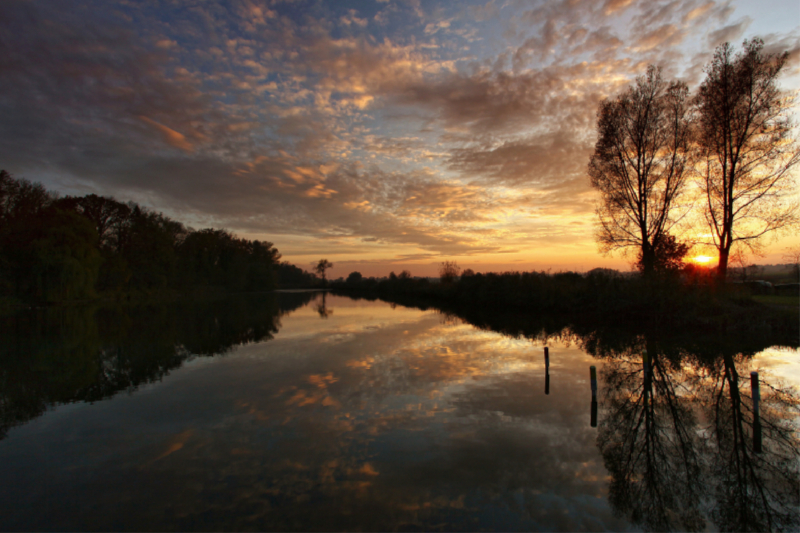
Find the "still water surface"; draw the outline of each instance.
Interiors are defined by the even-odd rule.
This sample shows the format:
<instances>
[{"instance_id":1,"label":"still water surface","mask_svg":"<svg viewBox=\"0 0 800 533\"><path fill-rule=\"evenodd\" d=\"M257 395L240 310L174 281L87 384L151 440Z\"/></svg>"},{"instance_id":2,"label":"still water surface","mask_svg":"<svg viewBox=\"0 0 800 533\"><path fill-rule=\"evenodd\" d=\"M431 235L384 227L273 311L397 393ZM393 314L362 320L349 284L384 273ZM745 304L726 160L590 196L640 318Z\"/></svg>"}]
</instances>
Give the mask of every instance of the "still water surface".
<instances>
[{"instance_id":1,"label":"still water surface","mask_svg":"<svg viewBox=\"0 0 800 533\"><path fill-rule=\"evenodd\" d=\"M0 386L0 529L13 530L528 530L567 531L792 529L798 526L798 393L800 358L796 349L753 345L745 349L668 345L641 334L621 335L531 326L521 334L500 333L439 312L318 293L298 293L229 302L127 310L48 311L3 320ZM763 453L754 453L750 370L760 370ZM598 369L597 427L591 427L590 365ZM644 348L652 355L649 366L641 359ZM549 367L542 353L549 346Z\"/></svg>"}]
</instances>

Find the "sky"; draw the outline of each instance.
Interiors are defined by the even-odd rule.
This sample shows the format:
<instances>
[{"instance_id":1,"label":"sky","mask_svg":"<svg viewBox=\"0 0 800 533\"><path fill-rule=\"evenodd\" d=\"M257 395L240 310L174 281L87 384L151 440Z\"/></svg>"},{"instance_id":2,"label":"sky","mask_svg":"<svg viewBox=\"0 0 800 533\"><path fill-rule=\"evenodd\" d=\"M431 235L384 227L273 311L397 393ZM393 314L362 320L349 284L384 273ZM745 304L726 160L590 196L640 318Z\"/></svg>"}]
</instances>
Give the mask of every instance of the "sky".
<instances>
[{"instance_id":1,"label":"sky","mask_svg":"<svg viewBox=\"0 0 800 533\"><path fill-rule=\"evenodd\" d=\"M321 257L335 264L328 277L346 276L356 270L369 277L408 270L414 275L435 275L441 262L450 260L474 271L628 269L631 258L600 255L595 239L594 193L586 169L594 146L598 103L623 91L651 63L662 67L665 76L697 87L716 45L760 36L769 51L790 51L790 61L780 84L787 92L800 90L800 4L795 0L736 1L690 0L646 1L625 0L489 1L362 0L336 1L270 0L1 0L0 13L0 168L64 194L99 194L146 205L194 228L223 227L244 238L272 241L286 260L307 269ZM769 243L759 263L779 263L787 247L799 245L795 235Z\"/></svg>"}]
</instances>

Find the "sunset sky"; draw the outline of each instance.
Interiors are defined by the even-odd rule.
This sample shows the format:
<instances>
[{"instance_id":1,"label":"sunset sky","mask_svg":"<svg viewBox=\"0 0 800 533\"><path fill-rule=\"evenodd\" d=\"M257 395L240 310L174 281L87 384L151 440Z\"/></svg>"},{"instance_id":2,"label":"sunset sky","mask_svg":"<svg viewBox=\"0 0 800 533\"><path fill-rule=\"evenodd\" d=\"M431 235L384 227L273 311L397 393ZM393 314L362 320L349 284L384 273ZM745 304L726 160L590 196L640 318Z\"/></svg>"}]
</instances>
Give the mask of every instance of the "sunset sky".
<instances>
[{"instance_id":1,"label":"sunset sky","mask_svg":"<svg viewBox=\"0 0 800 533\"><path fill-rule=\"evenodd\" d=\"M669 1L595 0L442 2L419 0L308 1L296 0L95 0L1 0L0 9L0 167L66 195L95 193L138 202L194 227L224 227L241 236L272 241L287 260L309 270L312 261L324 257L334 263L332 278L357 270L368 276L409 269L413 275L434 275L441 261L452 260L477 271L590 269L599 266L628 269L628 259L600 256L594 238L594 197L586 170L595 140L595 112L601 99L617 94L651 63L662 66L667 78L679 78L696 88L716 45L729 40L740 48L743 38L763 37L768 50L792 52L782 88L795 91L800 87L800 4L795 0L736 1L680 0ZM799 244L793 235L771 245L760 262L780 262L786 247Z\"/></svg>"}]
</instances>

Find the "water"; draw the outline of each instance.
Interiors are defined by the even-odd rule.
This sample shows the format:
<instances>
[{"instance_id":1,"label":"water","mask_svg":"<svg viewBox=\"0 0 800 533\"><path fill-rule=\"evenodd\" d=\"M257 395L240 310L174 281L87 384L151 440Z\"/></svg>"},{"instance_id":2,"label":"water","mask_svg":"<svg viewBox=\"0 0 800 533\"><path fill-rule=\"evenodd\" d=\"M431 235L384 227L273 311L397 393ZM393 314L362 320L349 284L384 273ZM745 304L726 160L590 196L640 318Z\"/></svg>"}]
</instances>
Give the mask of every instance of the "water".
<instances>
[{"instance_id":1,"label":"water","mask_svg":"<svg viewBox=\"0 0 800 533\"><path fill-rule=\"evenodd\" d=\"M5 530L614 530L760 530L798 527L798 352L746 335L740 339L680 339L651 332L595 330L532 317L470 316L469 321L440 312L317 293L294 293L219 302L125 309L50 310L2 320L0 372L0 527ZM750 370L760 370L763 453L753 453ZM598 425L592 428L589 367L599 369ZM550 350L549 368L542 357L545 344ZM652 358L648 368L641 358L645 348Z\"/></svg>"}]
</instances>

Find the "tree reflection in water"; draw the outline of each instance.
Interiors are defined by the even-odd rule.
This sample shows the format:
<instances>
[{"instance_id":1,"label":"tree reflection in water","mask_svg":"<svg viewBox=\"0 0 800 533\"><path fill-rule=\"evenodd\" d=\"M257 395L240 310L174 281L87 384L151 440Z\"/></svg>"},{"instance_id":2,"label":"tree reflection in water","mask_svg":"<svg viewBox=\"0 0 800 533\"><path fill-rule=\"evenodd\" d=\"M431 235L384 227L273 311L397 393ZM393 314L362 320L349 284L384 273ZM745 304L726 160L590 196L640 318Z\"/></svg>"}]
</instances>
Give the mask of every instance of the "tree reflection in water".
<instances>
[{"instance_id":1,"label":"tree reflection in water","mask_svg":"<svg viewBox=\"0 0 800 533\"><path fill-rule=\"evenodd\" d=\"M688 352L675 346L661 346L649 335L635 336L625 346L604 347L594 335L582 340L606 363L603 368L605 395L597 443L611 477L609 498L616 511L646 529L656 531L677 530L698 531L706 528L704 516L709 516L721 531L762 531L785 530L797 527L800 498L798 435L797 431L798 401L796 393L771 382L767 374L762 373L761 422L762 426L763 452L757 455L753 449L753 408L748 385L751 355L726 351ZM643 355L644 351L651 356L650 371Z\"/></svg>"},{"instance_id":2,"label":"tree reflection in water","mask_svg":"<svg viewBox=\"0 0 800 533\"><path fill-rule=\"evenodd\" d=\"M205 302L186 302L164 305L101 308L91 307L45 308L0 319L0 412L0 440L5 437L9 429L42 415L47 409L60 404L82 401L96 402L122 391L132 391L145 384L161 380L172 371L195 357L221 355L238 345L271 339L280 327L280 317L304 305L317 296L315 292L276 295L272 294Z\"/></svg>"},{"instance_id":3,"label":"tree reflection in water","mask_svg":"<svg viewBox=\"0 0 800 533\"><path fill-rule=\"evenodd\" d=\"M618 515L648 530L703 530L709 523L722 530L778 530L798 527L798 402L796 394L762 371L761 413L763 453L753 453L753 415L748 383L752 355L777 342L752 336L679 339L641 330L609 329L551 316L505 315L487 310L447 310L435 326L424 321L390 322L379 331L371 327L336 329L347 309L325 322L331 300L311 292L219 302L108 309L56 309L0 320L0 438L11 427L35 418L58 403L97 401L161 379L194 357L221 354L240 344L268 340L280 329L282 315L311 302L313 324L329 326L334 335L304 338L289 345L313 354L309 368L304 360L273 373L237 374L235 407L229 411L227 393L209 411L209 424L192 426L193 440L166 461L158 438L125 452L108 484L83 492L108 503L105 516L120 515L112 481L123 478L140 505L131 516L150 513L139 529L190 529L199 522L157 521L165 506L177 505L190 518L219 529L302 529L385 529L432 528L443 522L460 529L476 529L476 509L502 510L503 517L525 517L532 524L561 525L560 529L615 529L624 522L594 522L595 514L580 511L600 504L605 512L603 470L599 465L579 471L599 450L610 478L608 500ZM540 363L542 352L523 341L512 355L494 349L498 335L476 335L463 322L541 345L580 346L580 365L596 365L601 377L596 447L581 394L589 368L567 365L557 350L553 355L552 388L550 370L528 365L528 347ZM166 492L180 485L177 495L151 497L151 478ZM225 500L229 506L210 518L206 504ZM551 506L553 495L566 495L567 507ZM176 407L165 420L182 421L183 410ZM520 522L492 522L485 512L487 527ZM144 471L139 462L139 452L148 457ZM651 358L647 368L641 358L645 349ZM181 443L169 439L167 450ZM420 451L409 461L409 450Z\"/></svg>"},{"instance_id":4,"label":"tree reflection in water","mask_svg":"<svg viewBox=\"0 0 800 533\"><path fill-rule=\"evenodd\" d=\"M734 531L764 531L796 529L799 524L797 507L800 502L800 474L798 470L798 442L797 433L798 399L794 393L775 386L762 378L761 389L760 418L762 430L762 453L755 453L753 439L753 403L749 389L746 357L726 354L707 363L700 376L697 398L710 422L708 432L709 476L714 482L714 496L713 519L720 529Z\"/></svg>"}]
</instances>

